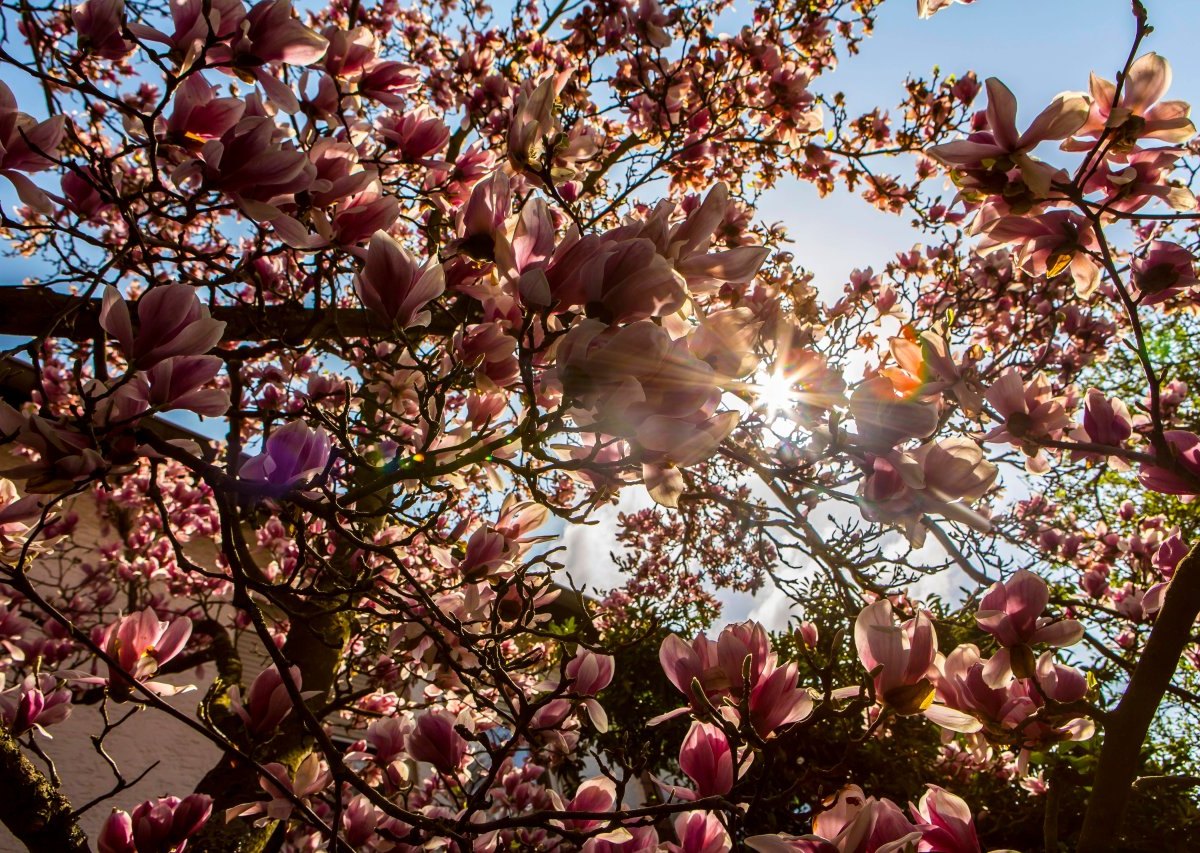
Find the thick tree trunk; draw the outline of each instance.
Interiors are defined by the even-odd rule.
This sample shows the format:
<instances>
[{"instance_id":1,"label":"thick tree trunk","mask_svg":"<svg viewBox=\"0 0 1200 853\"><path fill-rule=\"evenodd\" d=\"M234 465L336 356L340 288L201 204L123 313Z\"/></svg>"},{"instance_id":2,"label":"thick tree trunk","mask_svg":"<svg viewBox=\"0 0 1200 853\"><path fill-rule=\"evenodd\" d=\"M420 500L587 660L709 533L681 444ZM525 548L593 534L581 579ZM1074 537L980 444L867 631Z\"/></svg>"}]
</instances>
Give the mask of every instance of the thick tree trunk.
<instances>
[{"instance_id":1,"label":"thick tree trunk","mask_svg":"<svg viewBox=\"0 0 1200 853\"><path fill-rule=\"evenodd\" d=\"M73 817L70 803L24 755L17 741L0 725L0 820L15 837L35 853L50 851L72 853L89 850L87 838Z\"/></svg>"},{"instance_id":2,"label":"thick tree trunk","mask_svg":"<svg viewBox=\"0 0 1200 853\"><path fill-rule=\"evenodd\" d=\"M1142 654L1119 705L1106 721L1102 751L1077 848L1078 853L1090 853L1118 849L1122 819L1136 774L1141 765L1141 749L1151 724L1181 657L1191 639L1195 621L1200 611L1200 546L1194 546L1178 567Z\"/></svg>"},{"instance_id":3,"label":"thick tree trunk","mask_svg":"<svg viewBox=\"0 0 1200 853\"><path fill-rule=\"evenodd\" d=\"M202 780L196 791L214 797L214 816L188 847L198 853L257 853L264 850L275 828L274 821L258 828L247 818L227 823L224 819L224 811L232 806L264 798L256 769L227 754ZM304 692L315 691L317 695L309 700L310 707L318 707L327 701L349 634L349 617L345 612L316 614L312 619L294 618L282 651L288 661L300 667ZM297 713L291 713L273 738L253 749L253 757L263 763L278 762L294 770L312 749L312 741ZM298 605L297 612L303 612L303 605Z\"/></svg>"}]
</instances>

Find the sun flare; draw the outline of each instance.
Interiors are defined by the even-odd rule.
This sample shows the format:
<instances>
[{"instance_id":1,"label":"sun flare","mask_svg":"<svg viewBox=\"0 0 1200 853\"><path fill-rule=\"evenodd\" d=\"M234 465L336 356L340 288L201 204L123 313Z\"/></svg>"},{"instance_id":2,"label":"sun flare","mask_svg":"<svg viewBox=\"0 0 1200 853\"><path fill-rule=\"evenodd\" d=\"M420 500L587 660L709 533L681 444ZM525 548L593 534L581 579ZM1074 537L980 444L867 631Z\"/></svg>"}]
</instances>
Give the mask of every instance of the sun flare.
<instances>
[{"instance_id":1,"label":"sun flare","mask_svg":"<svg viewBox=\"0 0 1200 853\"><path fill-rule=\"evenodd\" d=\"M763 411L767 420L772 420L780 414L794 409L797 401L797 389L793 378L781 371L774 371L764 376L754 387L756 408Z\"/></svg>"}]
</instances>

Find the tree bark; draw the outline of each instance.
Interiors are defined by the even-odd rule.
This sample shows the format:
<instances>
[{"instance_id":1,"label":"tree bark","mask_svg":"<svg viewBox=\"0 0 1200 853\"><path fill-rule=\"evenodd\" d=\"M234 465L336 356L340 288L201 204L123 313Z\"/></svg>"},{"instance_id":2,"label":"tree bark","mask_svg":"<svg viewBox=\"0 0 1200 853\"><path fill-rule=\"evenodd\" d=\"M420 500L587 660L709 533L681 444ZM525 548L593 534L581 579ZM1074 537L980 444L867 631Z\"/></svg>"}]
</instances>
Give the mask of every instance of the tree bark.
<instances>
[{"instance_id":1,"label":"tree bark","mask_svg":"<svg viewBox=\"0 0 1200 853\"><path fill-rule=\"evenodd\" d=\"M87 838L73 817L70 803L32 763L22 752L19 742L0 725L0 820L15 837L35 853L46 851L61 851L65 853L85 852L89 850Z\"/></svg>"},{"instance_id":2,"label":"tree bark","mask_svg":"<svg viewBox=\"0 0 1200 853\"><path fill-rule=\"evenodd\" d=\"M293 304L262 305L215 305L211 310L212 317L227 323L223 339L232 342L251 341L261 342L280 341L296 345L317 338L369 336L392 332L385 323L363 309L316 309ZM98 321L102 300L85 298L34 287L0 286L0 333L33 338L58 337L78 341L96 339L104 333ZM447 336L459 325L460 318L439 312L422 333ZM135 303L130 303L130 315L136 327L138 319Z\"/></svg>"},{"instance_id":3,"label":"tree bark","mask_svg":"<svg viewBox=\"0 0 1200 853\"><path fill-rule=\"evenodd\" d=\"M256 769L227 754L203 779L196 790L214 797L214 814L199 835L189 843L188 849L201 853L257 853L264 850L276 828L274 820L260 827L245 818L226 823L223 812L231 806L265 798ZM342 653L349 638L350 618L346 612L324 612L309 618L294 618L282 651L287 659L300 667L303 689L318 694L309 700L312 707L320 707L326 700L337 673ZM312 750L312 740L298 714L293 712L283 722L270 740L253 748L253 757L263 763L280 762L293 771ZM304 612L305 604L297 602L297 614Z\"/></svg>"},{"instance_id":4,"label":"tree bark","mask_svg":"<svg viewBox=\"0 0 1200 853\"><path fill-rule=\"evenodd\" d=\"M1193 626L1200 611L1200 545L1195 545L1179 564L1142 654L1119 705L1106 721L1103 745L1077 849L1081 853L1118 849L1122 819L1136 774L1141 766L1141 749L1148 731L1181 657L1192 637Z\"/></svg>"}]
</instances>

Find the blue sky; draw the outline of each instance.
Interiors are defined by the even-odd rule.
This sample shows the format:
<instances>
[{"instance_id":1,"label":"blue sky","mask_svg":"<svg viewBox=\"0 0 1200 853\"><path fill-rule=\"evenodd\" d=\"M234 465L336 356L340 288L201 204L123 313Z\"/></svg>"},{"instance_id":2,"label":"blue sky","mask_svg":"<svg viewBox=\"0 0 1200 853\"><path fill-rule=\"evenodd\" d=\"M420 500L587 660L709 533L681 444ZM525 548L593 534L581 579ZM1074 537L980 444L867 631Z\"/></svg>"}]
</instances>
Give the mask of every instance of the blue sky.
<instances>
[{"instance_id":1,"label":"blue sky","mask_svg":"<svg viewBox=\"0 0 1200 853\"><path fill-rule=\"evenodd\" d=\"M954 5L928 20L917 19L914 0L890 0L879 10L875 35L863 42L859 55L846 59L837 70L814 81L813 88L824 94L845 92L852 112L868 110L875 106L894 107L903 93L902 84L907 74L927 76L933 65L955 75L973 69L981 80L996 75L1014 91L1020 105L1019 121L1032 119L1059 91L1085 91L1092 69L1111 80L1129 52L1134 26L1129 0L980 0L969 6ZM789 180L768 194L760 209L764 220L784 222L789 228L797 260L816 274L815 284L826 297L837 297L852 268L871 265L878 269L897 251L908 249L922 237L909 226L909 217L881 213L845 191L821 200L811 185ZM1154 32L1144 41L1142 52L1153 50L1170 60L1176 76L1170 95L1200 105L1200 54L1195 49L1200 30L1200 0L1146 0Z\"/></svg>"}]
</instances>

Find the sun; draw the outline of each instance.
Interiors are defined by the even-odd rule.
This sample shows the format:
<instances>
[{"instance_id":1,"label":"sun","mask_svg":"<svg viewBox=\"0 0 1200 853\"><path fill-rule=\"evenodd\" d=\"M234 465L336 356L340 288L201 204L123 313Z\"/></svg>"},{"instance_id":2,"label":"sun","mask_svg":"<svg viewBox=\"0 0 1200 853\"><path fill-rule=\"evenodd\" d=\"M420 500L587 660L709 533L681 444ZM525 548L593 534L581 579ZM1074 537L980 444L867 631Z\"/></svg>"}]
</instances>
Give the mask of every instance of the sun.
<instances>
[{"instance_id":1,"label":"sun","mask_svg":"<svg viewBox=\"0 0 1200 853\"><path fill-rule=\"evenodd\" d=\"M763 411L766 420L771 421L784 412L789 412L795 408L797 400L797 391L793 377L782 371L776 370L763 376L753 387L755 399L755 408Z\"/></svg>"}]
</instances>

